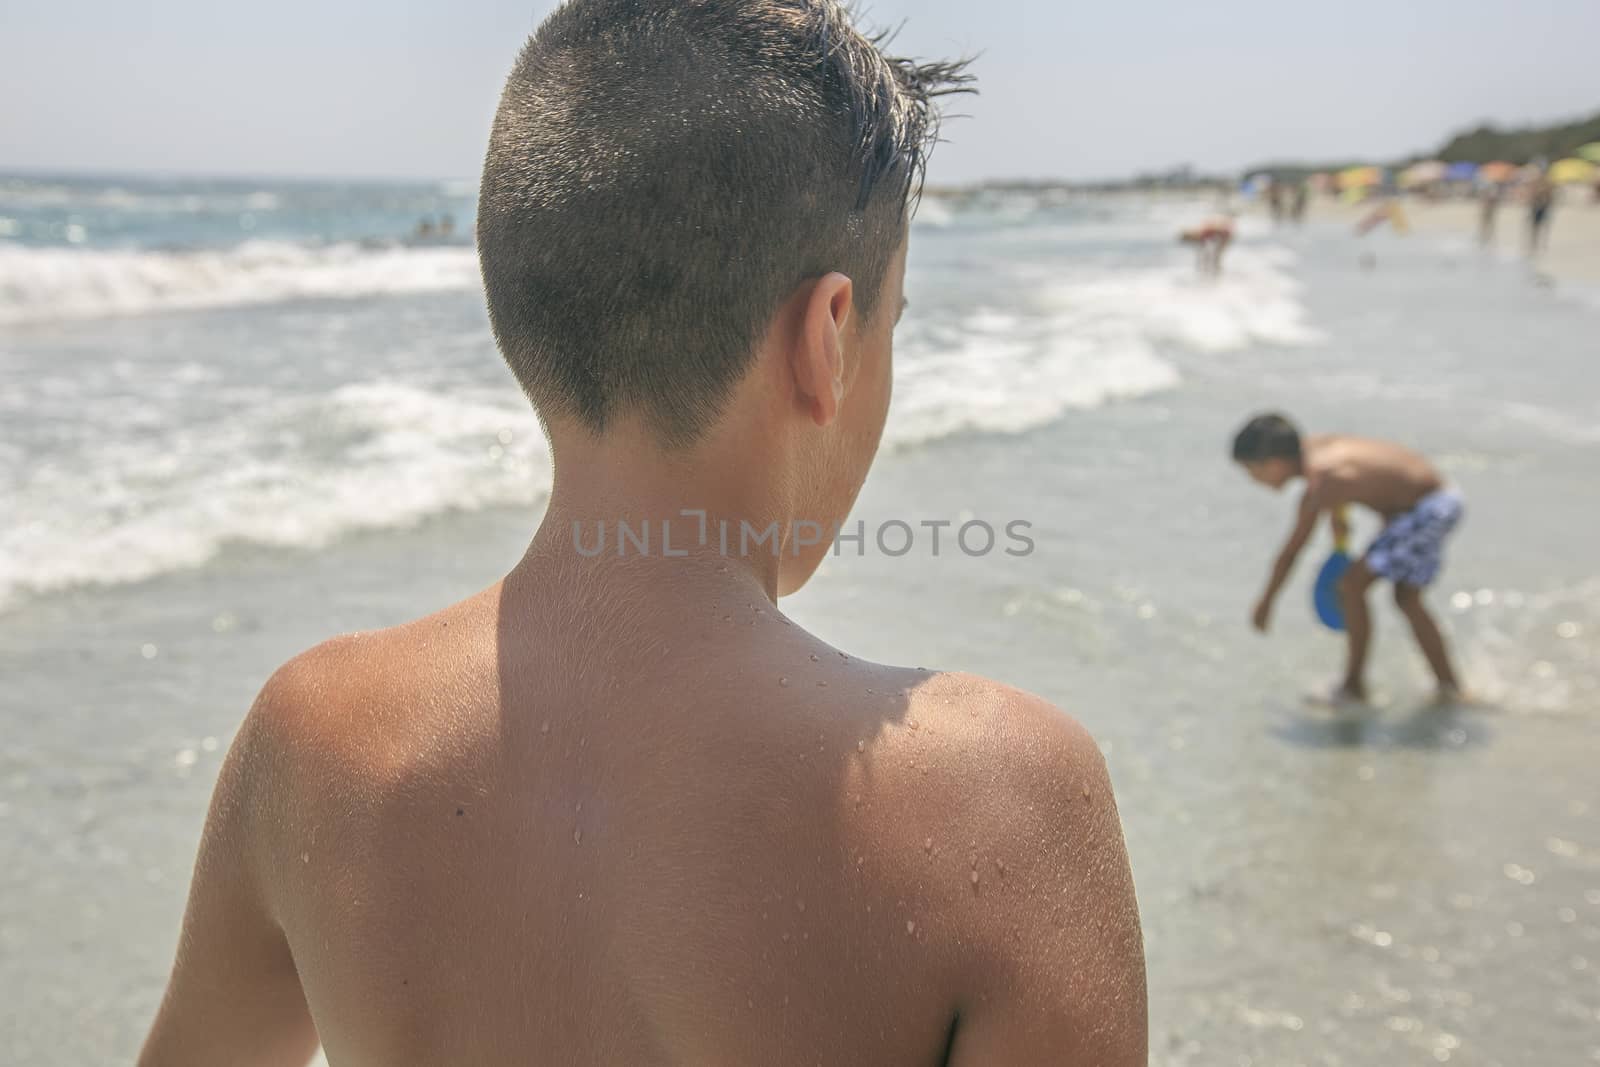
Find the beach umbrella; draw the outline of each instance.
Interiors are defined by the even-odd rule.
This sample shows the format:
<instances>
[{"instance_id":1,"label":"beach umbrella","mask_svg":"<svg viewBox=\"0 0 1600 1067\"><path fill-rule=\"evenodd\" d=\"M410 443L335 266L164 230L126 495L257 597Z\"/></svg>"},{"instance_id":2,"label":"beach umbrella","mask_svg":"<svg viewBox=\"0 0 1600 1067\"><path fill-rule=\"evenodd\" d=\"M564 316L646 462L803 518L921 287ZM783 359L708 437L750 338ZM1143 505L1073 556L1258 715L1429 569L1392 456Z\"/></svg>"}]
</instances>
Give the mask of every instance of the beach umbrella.
<instances>
[{"instance_id":1,"label":"beach umbrella","mask_svg":"<svg viewBox=\"0 0 1600 1067\"><path fill-rule=\"evenodd\" d=\"M1373 166L1359 166L1346 169L1337 175L1336 182L1341 191L1369 188L1383 184L1384 177L1381 169Z\"/></svg>"},{"instance_id":2,"label":"beach umbrella","mask_svg":"<svg viewBox=\"0 0 1600 1067\"><path fill-rule=\"evenodd\" d=\"M1409 167L1400 174L1398 182L1402 188L1413 188L1434 183L1443 180L1447 171L1447 165L1439 161L1424 161Z\"/></svg>"},{"instance_id":3,"label":"beach umbrella","mask_svg":"<svg viewBox=\"0 0 1600 1067\"><path fill-rule=\"evenodd\" d=\"M1581 184L1593 181L1600 176L1600 167L1586 160L1574 157L1560 160L1550 166L1547 176L1550 181L1557 184Z\"/></svg>"},{"instance_id":4,"label":"beach umbrella","mask_svg":"<svg viewBox=\"0 0 1600 1067\"><path fill-rule=\"evenodd\" d=\"M1511 181L1515 178L1519 169L1516 165L1506 162L1491 162L1481 166L1477 173L1479 180L1490 183L1502 183Z\"/></svg>"},{"instance_id":5,"label":"beach umbrella","mask_svg":"<svg viewBox=\"0 0 1600 1067\"><path fill-rule=\"evenodd\" d=\"M1600 164L1600 141L1585 144L1576 149L1573 155Z\"/></svg>"},{"instance_id":6,"label":"beach umbrella","mask_svg":"<svg viewBox=\"0 0 1600 1067\"><path fill-rule=\"evenodd\" d=\"M1452 182L1471 182L1477 178L1479 171L1478 165L1470 162L1459 162L1449 165L1446 171L1445 179Z\"/></svg>"}]
</instances>

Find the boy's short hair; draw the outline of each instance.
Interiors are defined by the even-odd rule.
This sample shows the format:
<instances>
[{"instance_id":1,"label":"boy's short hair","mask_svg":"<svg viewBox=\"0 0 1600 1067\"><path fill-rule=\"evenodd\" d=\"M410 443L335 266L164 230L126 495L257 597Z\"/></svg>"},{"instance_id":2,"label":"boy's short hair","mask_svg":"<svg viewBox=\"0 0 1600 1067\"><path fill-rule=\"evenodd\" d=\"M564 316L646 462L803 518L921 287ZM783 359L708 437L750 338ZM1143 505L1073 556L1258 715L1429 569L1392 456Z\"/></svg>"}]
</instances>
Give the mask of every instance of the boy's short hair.
<instances>
[{"instance_id":1,"label":"boy's short hair","mask_svg":"<svg viewBox=\"0 0 1600 1067\"><path fill-rule=\"evenodd\" d=\"M1269 413L1255 416L1236 435L1233 445L1233 459L1240 463L1253 463L1279 458L1298 461L1301 457L1301 440L1299 430L1289 419L1280 414Z\"/></svg>"},{"instance_id":2,"label":"boy's short hair","mask_svg":"<svg viewBox=\"0 0 1600 1067\"><path fill-rule=\"evenodd\" d=\"M838 270L852 277L858 313L871 316L901 240L937 124L933 100L967 83L962 64L920 65L886 56L854 27L839 0L568 0L528 40L506 85L493 128L482 179L477 238L491 322L504 357L541 415L573 417L598 434L621 413L638 413L668 447L689 444L716 419L784 299L805 281Z\"/></svg>"}]
</instances>

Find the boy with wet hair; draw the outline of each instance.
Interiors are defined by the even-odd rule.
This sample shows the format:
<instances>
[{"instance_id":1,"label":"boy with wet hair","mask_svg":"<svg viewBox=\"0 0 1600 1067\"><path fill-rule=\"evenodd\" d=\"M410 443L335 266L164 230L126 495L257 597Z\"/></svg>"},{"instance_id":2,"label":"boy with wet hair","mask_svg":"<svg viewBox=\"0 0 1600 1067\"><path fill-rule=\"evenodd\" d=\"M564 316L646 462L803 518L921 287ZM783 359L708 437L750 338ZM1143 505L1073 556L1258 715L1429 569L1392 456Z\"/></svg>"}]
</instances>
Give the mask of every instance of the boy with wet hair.
<instances>
[{"instance_id":1,"label":"boy with wet hair","mask_svg":"<svg viewBox=\"0 0 1600 1067\"><path fill-rule=\"evenodd\" d=\"M1343 509L1360 504L1380 514L1386 524L1363 557L1347 570L1339 587L1348 637L1348 656L1345 674L1329 696L1333 703L1362 702L1367 698L1365 670L1372 623L1364 595L1379 578L1393 582L1395 599L1436 677L1441 701L1459 700L1461 688L1443 636L1423 601L1423 591L1436 580L1442 565L1444 543L1463 515L1463 499L1425 458L1395 443L1345 435L1302 436L1297 427L1281 414L1263 414L1251 419L1236 435L1231 455L1255 481L1279 491L1296 478L1306 482L1295 525L1277 558L1266 588L1253 611L1253 625L1264 633L1269 627L1274 602L1322 514L1328 513L1337 541L1348 536Z\"/></svg>"},{"instance_id":2,"label":"boy with wet hair","mask_svg":"<svg viewBox=\"0 0 1600 1067\"><path fill-rule=\"evenodd\" d=\"M1128 1067L1146 1063L1146 995L1139 919L1119 821L1101 752L1078 723L1041 699L986 679L875 664L842 654L782 616L777 598L804 585L829 549L797 531L836 528L871 466L889 406L894 326L902 310L908 224L941 94L962 86L960 67L892 59L831 0L571 0L540 28L518 59L497 114L484 172L477 232L491 323L504 356L547 428L555 470L547 512L524 558L495 586L431 617L386 631L341 637L294 659L266 684L224 763L201 848L176 965L143 1064L304 1064L320 1039L334 1064L1087 1064ZM689 512L784 533L774 549L731 554L704 537L627 555L577 551L575 526L660 528Z\"/></svg>"}]
</instances>

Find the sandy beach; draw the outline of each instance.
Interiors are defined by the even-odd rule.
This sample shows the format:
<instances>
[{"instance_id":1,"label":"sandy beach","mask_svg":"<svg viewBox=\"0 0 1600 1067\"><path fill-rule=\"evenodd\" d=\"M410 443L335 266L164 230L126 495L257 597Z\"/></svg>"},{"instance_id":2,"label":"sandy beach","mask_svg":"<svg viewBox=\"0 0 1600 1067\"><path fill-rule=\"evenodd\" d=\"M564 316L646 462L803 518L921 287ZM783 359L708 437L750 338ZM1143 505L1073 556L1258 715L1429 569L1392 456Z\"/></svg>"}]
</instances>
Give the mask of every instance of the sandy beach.
<instances>
[{"instance_id":1,"label":"sandy beach","mask_svg":"<svg viewBox=\"0 0 1600 1067\"><path fill-rule=\"evenodd\" d=\"M1586 189L1570 188L1562 190L1552 216L1549 243L1533 262L1538 273L1560 284L1588 290L1600 290L1600 206ZM1453 236L1477 244L1482 207L1476 201L1458 200L1430 202L1411 197L1404 207L1414 233L1428 237ZM1519 201L1506 200L1499 209L1491 252L1506 259L1523 260L1527 257L1527 207ZM1353 223L1369 210L1363 206L1352 207L1324 202L1319 211L1323 218L1346 217Z\"/></svg>"}]
</instances>

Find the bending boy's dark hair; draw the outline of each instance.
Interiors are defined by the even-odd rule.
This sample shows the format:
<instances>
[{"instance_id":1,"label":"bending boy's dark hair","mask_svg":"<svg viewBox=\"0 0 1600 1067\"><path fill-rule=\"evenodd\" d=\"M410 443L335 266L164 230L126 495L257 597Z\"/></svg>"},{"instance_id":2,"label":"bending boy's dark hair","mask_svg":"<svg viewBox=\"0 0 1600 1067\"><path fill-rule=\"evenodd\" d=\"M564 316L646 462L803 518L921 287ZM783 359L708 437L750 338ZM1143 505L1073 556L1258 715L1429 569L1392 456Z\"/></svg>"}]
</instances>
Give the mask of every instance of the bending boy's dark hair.
<instances>
[{"instance_id":1,"label":"bending boy's dark hair","mask_svg":"<svg viewBox=\"0 0 1600 1067\"><path fill-rule=\"evenodd\" d=\"M1242 463L1260 462L1276 458L1298 461L1302 458L1300 432L1291 421L1280 414L1270 413L1253 417L1240 431L1233 442L1233 460Z\"/></svg>"},{"instance_id":2,"label":"bending boy's dark hair","mask_svg":"<svg viewBox=\"0 0 1600 1067\"><path fill-rule=\"evenodd\" d=\"M504 91L487 154L480 194L478 244L491 320L502 354L541 414L575 418L598 434L622 413L640 413L668 447L690 443L715 420L783 300L803 281L837 270L851 276L859 313L873 315L937 133L936 97L965 88L964 64L921 65L881 54L883 40L858 33L839 0L569 0L542 25L523 49Z\"/></svg>"}]
</instances>

